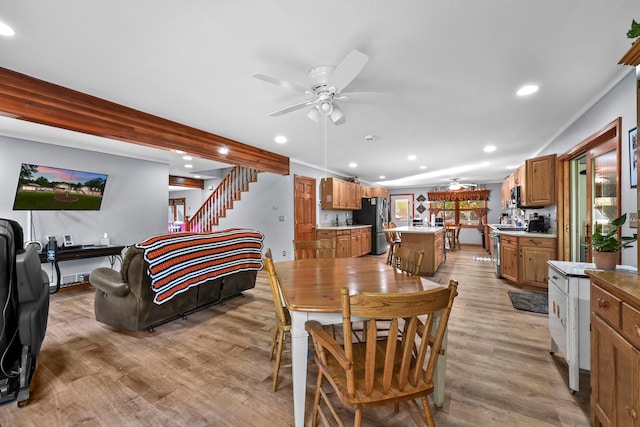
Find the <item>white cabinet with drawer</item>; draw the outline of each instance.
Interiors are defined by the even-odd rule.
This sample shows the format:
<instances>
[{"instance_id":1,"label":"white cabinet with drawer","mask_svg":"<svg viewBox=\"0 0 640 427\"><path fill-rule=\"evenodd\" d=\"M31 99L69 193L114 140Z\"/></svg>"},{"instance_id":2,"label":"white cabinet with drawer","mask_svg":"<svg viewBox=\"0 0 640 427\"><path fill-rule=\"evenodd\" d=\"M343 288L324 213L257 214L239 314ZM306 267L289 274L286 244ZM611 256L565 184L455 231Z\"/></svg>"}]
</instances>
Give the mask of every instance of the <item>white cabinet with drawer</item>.
<instances>
[{"instance_id":1,"label":"white cabinet with drawer","mask_svg":"<svg viewBox=\"0 0 640 427\"><path fill-rule=\"evenodd\" d=\"M565 358L569 368L569 387L573 393L579 390L579 369L590 370L590 334L589 330L590 314L589 306L590 300L589 286L590 282L589 278L582 272L578 274L568 274L566 269L561 268L568 262L549 261L548 282L549 316L550 350L552 354L558 352Z\"/></svg>"}]
</instances>

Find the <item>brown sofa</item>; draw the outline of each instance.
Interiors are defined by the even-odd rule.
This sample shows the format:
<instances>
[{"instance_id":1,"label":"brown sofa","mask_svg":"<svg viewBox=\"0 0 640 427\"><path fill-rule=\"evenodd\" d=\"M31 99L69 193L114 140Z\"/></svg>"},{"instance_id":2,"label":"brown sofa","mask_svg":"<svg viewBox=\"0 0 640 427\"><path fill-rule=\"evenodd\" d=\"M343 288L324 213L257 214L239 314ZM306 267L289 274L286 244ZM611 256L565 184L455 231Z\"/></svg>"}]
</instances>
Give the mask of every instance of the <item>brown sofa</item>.
<instances>
[{"instance_id":1,"label":"brown sofa","mask_svg":"<svg viewBox=\"0 0 640 427\"><path fill-rule=\"evenodd\" d=\"M241 294L242 291L254 288L257 271L244 271L210 280L175 296L171 299L159 305L154 302L154 294L151 284L151 279L147 273L149 266L143 257L144 250L133 246L126 249L120 272L109 268L99 268L92 271L89 280L96 289L94 307L96 320L116 328L132 330L153 329L153 327Z\"/></svg>"}]
</instances>

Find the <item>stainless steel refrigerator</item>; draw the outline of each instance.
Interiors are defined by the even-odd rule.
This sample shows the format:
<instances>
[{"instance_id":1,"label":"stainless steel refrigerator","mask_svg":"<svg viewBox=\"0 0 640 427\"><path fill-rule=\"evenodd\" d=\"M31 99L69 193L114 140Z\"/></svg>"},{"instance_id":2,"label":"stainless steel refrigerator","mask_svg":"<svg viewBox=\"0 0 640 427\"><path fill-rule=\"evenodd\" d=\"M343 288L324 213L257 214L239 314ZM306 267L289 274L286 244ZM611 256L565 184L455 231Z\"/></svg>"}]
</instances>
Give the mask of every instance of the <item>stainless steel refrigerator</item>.
<instances>
[{"instance_id":1,"label":"stainless steel refrigerator","mask_svg":"<svg viewBox=\"0 0 640 427\"><path fill-rule=\"evenodd\" d=\"M371 239L371 254L379 255L387 252L387 242L385 234L381 225L387 220L388 211L387 204L387 199L383 197L374 197L370 198L362 198L362 209L353 211L353 219L355 224L372 225L371 230L372 234Z\"/></svg>"}]
</instances>

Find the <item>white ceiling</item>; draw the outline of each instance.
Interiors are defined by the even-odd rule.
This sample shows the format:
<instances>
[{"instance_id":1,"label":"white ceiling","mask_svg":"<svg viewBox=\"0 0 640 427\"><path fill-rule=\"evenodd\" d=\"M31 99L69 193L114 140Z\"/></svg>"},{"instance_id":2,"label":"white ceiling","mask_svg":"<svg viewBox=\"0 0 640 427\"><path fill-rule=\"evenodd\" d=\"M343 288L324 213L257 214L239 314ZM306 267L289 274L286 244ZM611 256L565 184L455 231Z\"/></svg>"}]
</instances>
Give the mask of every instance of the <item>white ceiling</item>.
<instances>
[{"instance_id":1,"label":"white ceiling","mask_svg":"<svg viewBox=\"0 0 640 427\"><path fill-rule=\"evenodd\" d=\"M640 19L638 0L527 0L398 0L253 1L83 0L2 1L0 19L15 28L16 36L0 39L0 66L188 125L346 175L354 175L367 182L388 181L427 173L395 185L446 185L447 178L460 177L463 182L485 183L500 182L517 165L540 151L572 121L631 70L616 63L631 46L626 34L632 19ZM306 109L272 118L270 112L307 99L304 95L251 77L256 72L305 85L307 70L318 65L336 65L354 48L369 56L369 62L347 90L383 92L340 103L347 122L339 126L327 125L326 147L319 124L306 118ZM187 176L221 165L202 161L188 173L176 154L90 137L80 136L3 118L0 122L0 134L167 162L172 174ZM539 84L539 93L519 99L514 92L525 83ZM287 144L277 145L273 139L280 134L288 136ZM487 144L497 147L493 154L482 151ZM373 142L364 141L366 134L376 136Z\"/></svg>"}]
</instances>

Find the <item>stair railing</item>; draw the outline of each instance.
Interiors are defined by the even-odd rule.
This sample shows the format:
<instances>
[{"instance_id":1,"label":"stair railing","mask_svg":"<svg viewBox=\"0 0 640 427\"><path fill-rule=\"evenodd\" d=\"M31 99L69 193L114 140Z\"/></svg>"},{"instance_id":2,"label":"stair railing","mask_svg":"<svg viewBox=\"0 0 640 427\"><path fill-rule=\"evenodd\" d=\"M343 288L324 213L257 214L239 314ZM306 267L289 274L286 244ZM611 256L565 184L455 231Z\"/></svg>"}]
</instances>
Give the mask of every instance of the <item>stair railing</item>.
<instances>
[{"instance_id":1,"label":"stair railing","mask_svg":"<svg viewBox=\"0 0 640 427\"><path fill-rule=\"evenodd\" d=\"M234 201L240 200L242 192L248 191L250 182L256 182L258 171L254 169L240 166L236 166L230 170L217 187L193 216L186 221L186 231L195 232L206 232L211 231L213 227L218 225L220 218L226 217L226 211L233 208Z\"/></svg>"}]
</instances>

